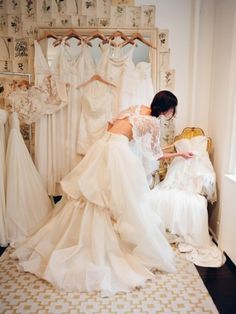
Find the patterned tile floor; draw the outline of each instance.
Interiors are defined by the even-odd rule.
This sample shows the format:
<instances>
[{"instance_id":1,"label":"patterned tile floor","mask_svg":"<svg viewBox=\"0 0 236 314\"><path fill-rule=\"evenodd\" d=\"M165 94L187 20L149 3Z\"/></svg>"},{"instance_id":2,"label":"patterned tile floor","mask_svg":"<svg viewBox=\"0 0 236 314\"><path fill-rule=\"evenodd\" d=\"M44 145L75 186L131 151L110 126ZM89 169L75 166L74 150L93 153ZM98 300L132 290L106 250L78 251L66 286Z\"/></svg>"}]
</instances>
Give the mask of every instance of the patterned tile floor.
<instances>
[{"instance_id":1,"label":"patterned tile floor","mask_svg":"<svg viewBox=\"0 0 236 314\"><path fill-rule=\"evenodd\" d=\"M145 286L139 290L126 294L119 294L109 298L101 298L99 294L95 293L68 293L57 290L48 283L28 273L19 273L16 266L16 262L8 257L11 249L7 249L0 259L0 313L8 314L12 313L35 314L74 314L78 313L91 314L154 314L173 314L177 313L182 314L201 314L203 313L214 314L218 312L195 267L181 256L177 254L177 273L173 274L169 274L158 272L155 280L147 282Z\"/></svg>"}]
</instances>

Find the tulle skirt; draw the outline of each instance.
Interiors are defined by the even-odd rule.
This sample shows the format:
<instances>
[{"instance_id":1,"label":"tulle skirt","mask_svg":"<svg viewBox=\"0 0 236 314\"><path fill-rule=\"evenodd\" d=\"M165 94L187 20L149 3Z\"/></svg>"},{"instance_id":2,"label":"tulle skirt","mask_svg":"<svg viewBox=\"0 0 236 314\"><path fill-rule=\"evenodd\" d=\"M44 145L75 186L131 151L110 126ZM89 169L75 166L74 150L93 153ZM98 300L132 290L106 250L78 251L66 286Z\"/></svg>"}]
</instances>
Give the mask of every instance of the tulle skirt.
<instances>
[{"instance_id":1,"label":"tulle skirt","mask_svg":"<svg viewBox=\"0 0 236 314\"><path fill-rule=\"evenodd\" d=\"M84 158L60 183L65 194L55 208L53 217L37 232L18 247L13 254L13 257L18 258L20 267L25 271L33 273L60 288L69 291L100 291L102 296L109 296L121 291L126 292L138 286L143 285L146 280L153 277L153 270L158 270L170 272L175 272L174 255L164 233L164 227L159 217L152 209L150 198L150 191L140 159L130 150L128 139L124 136L107 132L102 138L93 145Z\"/></svg>"}]
</instances>

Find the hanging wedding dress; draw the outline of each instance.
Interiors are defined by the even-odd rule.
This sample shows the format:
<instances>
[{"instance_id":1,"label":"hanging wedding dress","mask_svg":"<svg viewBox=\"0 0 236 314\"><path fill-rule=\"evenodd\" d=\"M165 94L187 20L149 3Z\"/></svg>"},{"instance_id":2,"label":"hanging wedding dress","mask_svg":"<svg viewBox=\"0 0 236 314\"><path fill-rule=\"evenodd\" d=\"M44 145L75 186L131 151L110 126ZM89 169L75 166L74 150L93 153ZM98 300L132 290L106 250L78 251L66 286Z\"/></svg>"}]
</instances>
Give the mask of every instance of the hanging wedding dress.
<instances>
[{"instance_id":1,"label":"hanging wedding dress","mask_svg":"<svg viewBox=\"0 0 236 314\"><path fill-rule=\"evenodd\" d=\"M0 109L0 246L7 246L8 242L7 236L6 225L6 190L5 186L6 184L6 179L5 174L6 176L5 163L6 142L5 133L5 125L7 120L8 114L6 110Z\"/></svg>"},{"instance_id":2,"label":"hanging wedding dress","mask_svg":"<svg viewBox=\"0 0 236 314\"><path fill-rule=\"evenodd\" d=\"M128 52L122 54L122 48L118 47L113 48L109 45L102 46L102 54L97 66L97 70L100 75L117 86L116 95L113 106L116 110L117 113L133 105L141 105L141 104L149 106L154 95L154 90L151 75L151 63L142 61L135 65L133 61L133 57L135 46L131 47Z\"/></svg>"},{"instance_id":3,"label":"hanging wedding dress","mask_svg":"<svg viewBox=\"0 0 236 314\"><path fill-rule=\"evenodd\" d=\"M25 238L30 235L46 221L51 213L52 207L50 200L43 186L42 182L24 142L23 138L20 132L19 121L17 113L12 113L9 118L10 124L10 130L7 147L6 160L6 172L7 176L6 193L6 222L8 238L9 243L13 244Z\"/></svg>"},{"instance_id":4,"label":"hanging wedding dress","mask_svg":"<svg viewBox=\"0 0 236 314\"><path fill-rule=\"evenodd\" d=\"M65 113L67 102L67 87L60 77L60 64L62 57L62 50L60 46L56 52L50 67L43 53L41 47L37 41L35 41L35 57L34 61L35 79L35 86L46 91L48 95L50 95L49 103L57 104L58 109L55 111L54 106L51 113L49 112L36 122L35 129L35 164L43 180L44 185L49 195L55 195L60 194L60 189L58 185L59 182L62 177L67 171L65 164L65 158L66 144L65 140L66 136L65 121L66 114Z\"/></svg>"},{"instance_id":5,"label":"hanging wedding dress","mask_svg":"<svg viewBox=\"0 0 236 314\"><path fill-rule=\"evenodd\" d=\"M61 66L63 77L65 82L69 83L71 87L68 94L68 107L66 113L66 123L67 127L66 138L66 150L64 153L66 156L67 173L72 170L75 166L82 158L77 154L84 154L84 151L78 150L78 144L80 133L80 125L82 109L83 106L83 112L87 110L83 104L86 97L92 97L92 95L86 95L85 93L86 89L80 89L79 86L86 81L94 74L95 70L95 65L92 57L90 53L89 48L86 44L82 43L80 49L79 55L75 60L70 54L69 48L65 46L62 46L64 59L63 63L64 65L63 67ZM97 102L99 102L99 99L93 99ZM64 73L68 73L67 77Z\"/></svg>"},{"instance_id":6,"label":"hanging wedding dress","mask_svg":"<svg viewBox=\"0 0 236 314\"><path fill-rule=\"evenodd\" d=\"M154 96L154 90L152 78L151 73L151 63L142 61L143 62L138 62L136 65L137 78L136 95L139 106L141 104L148 106L150 106Z\"/></svg>"},{"instance_id":7,"label":"hanging wedding dress","mask_svg":"<svg viewBox=\"0 0 236 314\"><path fill-rule=\"evenodd\" d=\"M107 132L89 150L78 166L61 181L63 190L66 195L56 206L54 216L36 233L13 252L13 257L18 258L20 267L25 271L33 273L62 289L69 291L100 291L102 296L109 296L121 291L127 292L138 286L143 285L146 280L154 277L152 270L157 269L170 272L175 270L173 253L164 235L162 223L157 214L153 211L149 200L150 191L140 159L135 155L129 147L129 139L124 135ZM159 158L161 151L157 144L159 129L156 118L137 114L131 109L123 117L128 117L133 127L133 133L139 145L143 145L144 152Z\"/></svg>"},{"instance_id":8,"label":"hanging wedding dress","mask_svg":"<svg viewBox=\"0 0 236 314\"><path fill-rule=\"evenodd\" d=\"M216 176L207 151L207 137L203 136L197 136L190 139L182 139L175 142L175 147L177 152L184 151L191 151L195 155L190 159L186 160L181 157L176 157L172 162L167 172L165 179L156 186L151 192L151 198L153 202L154 208L163 221L167 230L173 235L177 236L177 242L179 242L179 250L184 253L185 257L199 266L218 267L222 265L225 261L223 254L212 241L209 235L208 226L208 219L207 200L213 203L216 201Z\"/></svg>"},{"instance_id":9,"label":"hanging wedding dress","mask_svg":"<svg viewBox=\"0 0 236 314\"><path fill-rule=\"evenodd\" d=\"M36 125L36 164L41 175L44 179L45 184L50 195L56 195L61 194L61 189L59 183L63 176L71 170L82 158L77 154L78 126L81 112L80 91L77 87L91 76L94 72L94 63L86 44L82 44L80 48L80 52L77 58L71 56L69 49L65 44L64 40L61 41L50 68L39 44L35 41L35 62L37 81L37 85L44 85L48 77L50 77L50 87L55 98L58 97L65 106L57 112L42 118ZM47 152L45 155L45 145L47 148Z\"/></svg>"},{"instance_id":10,"label":"hanging wedding dress","mask_svg":"<svg viewBox=\"0 0 236 314\"><path fill-rule=\"evenodd\" d=\"M114 98L115 88L98 81L93 81L86 86L82 88L81 105L81 116L79 122L78 141L77 152L80 154L85 154L94 142L101 138L105 131L106 130L108 121L111 121L114 115L113 107L112 107Z\"/></svg>"},{"instance_id":11,"label":"hanging wedding dress","mask_svg":"<svg viewBox=\"0 0 236 314\"><path fill-rule=\"evenodd\" d=\"M116 115L121 111L128 108L132 105L140 105L140 103L137 103L136 93L137 79L137 74L135 70L135 66L132 59L133 59L134 45L125 55L118 57L116 50L113 49L114 53L111 54L112 51L110 45L106 45L101 49L103 49L102 54L97 66L97 71L103 78L112 83L117 87L114 101L113 106Z\"/></svg>"}]
</instances>

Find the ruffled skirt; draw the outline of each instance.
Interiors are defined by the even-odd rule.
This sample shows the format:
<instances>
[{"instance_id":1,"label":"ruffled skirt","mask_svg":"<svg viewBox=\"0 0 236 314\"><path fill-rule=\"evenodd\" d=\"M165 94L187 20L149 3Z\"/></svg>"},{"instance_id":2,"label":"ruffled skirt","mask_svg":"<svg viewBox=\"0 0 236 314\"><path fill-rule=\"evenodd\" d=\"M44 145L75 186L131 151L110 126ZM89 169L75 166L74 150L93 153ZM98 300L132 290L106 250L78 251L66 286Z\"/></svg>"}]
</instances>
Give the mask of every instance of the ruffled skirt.
<instances>
[{"instance_id":1,"label":"ruffled skirt","mask_svg":"<svg viewBox=\"0 0 236 314\"><path fill-rule=\"evenodd\" d=\"M53 217L38 231L18 247L13 254L13 257L18 258L20 267L25 271L31 272L44 279L61 289L69 291L100 291L102 296L109 296L121 291L126 292L138 286L143 285L146 280L153 277L153 270L158 270L170 272L175 271L174 256L172 250L165 237L163 225L158 215L153 211L150 200L150 192L143 167L140 160L129 148L128 139L124 136L107 132L101 139L94 144L77 167L62 180L61 184L65 195L55 208Z\"/></svg>"}]
</instances>

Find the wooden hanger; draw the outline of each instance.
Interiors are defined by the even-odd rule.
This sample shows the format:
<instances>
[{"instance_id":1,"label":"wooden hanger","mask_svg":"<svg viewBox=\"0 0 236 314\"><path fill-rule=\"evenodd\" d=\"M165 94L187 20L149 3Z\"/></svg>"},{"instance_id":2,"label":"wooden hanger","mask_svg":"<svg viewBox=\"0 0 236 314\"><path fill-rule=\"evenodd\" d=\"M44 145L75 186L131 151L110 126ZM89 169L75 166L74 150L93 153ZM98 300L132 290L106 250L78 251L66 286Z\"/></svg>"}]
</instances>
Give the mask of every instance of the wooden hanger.
<instances>
[{"instance_id":1,"label":"wooden hanger","mask_svg":"<svg viewBox=\"0 0 236 314\"><path fill-rule=\"evenodd\" d=\"M46 33L45 35L37 39L38 43L39 42L44 39L50 38L54 38L52 39L58 40L58 36L54 34L50 33Z\"/></svg>"},{"instance_id":2,"label":"wooden hanger","mask_svg":"<svg viewBox=\"0 0 236 314\"><path fill-rule=\"evenodd\" d=\"M129 40L128 36L123 33L124 32L118 31L116 31L112 33L109 37L110 40L114 40L115 38L119 37L125 41Z\"/></svg>"},{"instance_id":3,"label":"wooden hanger","mask_svg":"<svg viewBox=\"0 0 236 314\"><path fill-rule=\"evenodd\" d=\"M141 34L137 32L137 33L132 34L132 35L130 39L130 40L135 41L133 40L138 40L145 44L146 45L154 49L156 49L156 47L152 45L149 41L145 40L145 39Z\"/></svg>"},{"instance_id":4,"label":"wooden hanger","mask_svg":"<svg viewBox=\"0 0 236 314\"><path fill-rule=\"evenodd\" d=\"M89 41L93 39L97 38L101 39L103 44L108 43L109 41L107 37L102 33L100 31L96 31L94 32L85 39L88 41Z\"/></svg>"},{"instance_id":5,"label":"wooden hanger","mask_svg":"<svg viewBox=\"0 0 236 314\"><path fill-rule=\"evenodd\" d=\"M81 37L83 36L81 35L75 31L73 30L72 30L67 34L66 34L65 38L65 42L66 44L68 40L72 38L74 38L78 39L79 42L78 43L79 46L82 42L85 42L87 45L92 46L91 43L87 42L85 38Z\"/></svg>"},{"instance_id":6,"label":"wooden hanger","mask_svg":"<svg viewBox=\"0 0 236 314\"><path fill-rule=\"evenodd\" d=\"M122 32L121 31L117 31L113 33L109 36L110 44L115 47L122 47L128 44L132 44L132 45L136 44L132 38L130 38ZM118 37L119 37L124 41L120 43L115 43L113 40Z\"/></svg>"},{"instance_id":7,"label":"wooden hanger","mask_svg":"<svg viewBox=\"0 0 236 314\"><path fill-rule=\"evenodd\" d=\"M85 82L78 86L77 85L77 89L87 86L89 84L94 81L99 81L109 86L111 86L116 88L116 86L112 83L109 82L104 79L98 74L94 74L89 80Z\"/></svg>"},{"instance_id":8,"label":"wooden hanger","mask_svg":"<svg viewBox=\"0 0 236 314\"><path fill-rule=\"evenodd\" d=\"M132 39L131 38L129 39L128 40L123 42L119 44L118 43L118 47L123 47L127 45L128 44L134 45L137 46L136 42Z\"/></svg>"},{"instance_id":9,"label":"wooden hanger","mask_svg":"<svg viewBox=\"0 0 236 314\"><path fill-rule=\"evenodd\" d=\"M53 42L53 46L55 47L62 43L63 37L60 35L56 35L52 33L46 33L45 35L37 39L37 42L39 42L44 39L52 38L56 40Z\"/></svg>"}]
</instances>

